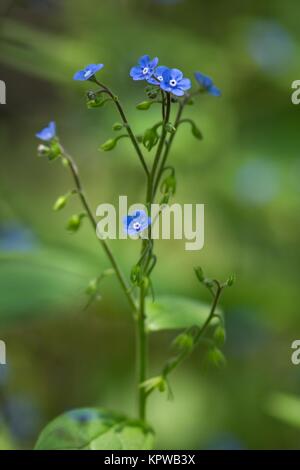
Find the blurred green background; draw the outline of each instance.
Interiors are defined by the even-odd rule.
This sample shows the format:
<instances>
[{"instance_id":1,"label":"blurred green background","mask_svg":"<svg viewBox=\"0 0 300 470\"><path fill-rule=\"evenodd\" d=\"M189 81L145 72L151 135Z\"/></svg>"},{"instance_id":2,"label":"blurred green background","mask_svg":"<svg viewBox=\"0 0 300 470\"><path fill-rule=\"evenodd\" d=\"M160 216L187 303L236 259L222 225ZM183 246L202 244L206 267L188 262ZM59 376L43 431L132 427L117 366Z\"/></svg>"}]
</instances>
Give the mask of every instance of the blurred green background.
<instances>
[{"instance_id":1,"label":"blurred green background","mask_svg":"<svg viewBox=\"0 0 300 470\"><path fill-rule=\"evenodd\" d=\"M144 53L160 57L160 63L179 68L190 78L196 69L212 76L224 94L221 99L205 96L188 110L205 134L203 142L195 141L185 125L179 130L171 158L177 172L178 186L175 203L206 203L205 248L199 252L185 251L183 241L159 241L156 246L158 263L153 277L156 293L177 293L208 301L193 273L193 265L202 265L208 275L223 279L235 271L238 283L222 298L227 324L226 355L229 363L224 369L203 368L201 353L196 354L171 377L175 399L170 401L158 393L150 397L149 418L157 433L157 448L176 449L229 448L300 448L300 368L291 364L291 343L300 336L299 301L300 250L299 197L299 108L291 104L291 82L299 78L300 4L294 1L181 0L36 0L0 1L0 78L7 84L7 105L0 105L0 251L0 338L6 342L8 366L0 366L0 448L31 448L39 432L48 420L70 408L97 405L135 414L134 340L133 323L124 297L114 277L103 282L101 302L84 311L86 300L85 289L89 281L109 266L87 222L78 234L70 235L65 229L67 217L80 210L75 197L61 213L54 213L51 208L56 198L73 187L70 177L61 165L36 158L35 132L52 120L56 120L61 140L77 161L94 209L100 202L116 202L119 194L128 195L130 204L144 198L144 178L139 164L128 143L123 140L114 152L100 153L96 148L112 135L111 126L118 119L112 106L89 111L85 105L85 94L90 85L71 81L74 72L89 63L103 62L102 80L116 90L125 106L135 131L139 132L157 119L158 108L154 106L146 113L135 110L135 104L145 99L143 84L132 82L127 72ZM170 351L168 346L174 335L162 333L151 338L151 372L156 375ZM111 241L111 245L127 275L138 256L138 245L133 241Z\"/></svg>"}]
</instances>

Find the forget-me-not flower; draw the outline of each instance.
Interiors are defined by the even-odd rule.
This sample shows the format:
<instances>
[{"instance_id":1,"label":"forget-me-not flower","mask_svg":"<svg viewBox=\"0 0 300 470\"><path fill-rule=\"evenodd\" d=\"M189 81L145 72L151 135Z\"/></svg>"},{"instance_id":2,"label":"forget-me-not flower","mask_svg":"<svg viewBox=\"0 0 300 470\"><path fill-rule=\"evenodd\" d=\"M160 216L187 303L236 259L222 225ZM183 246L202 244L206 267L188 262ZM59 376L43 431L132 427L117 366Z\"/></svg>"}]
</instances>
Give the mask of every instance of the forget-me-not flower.
<instances>
[{"instance_id":1,"label":"forget-me-not flower","mask_svg":"<svg viewBox=\"0 0 300 470\"><path fill-rule=\"evenodd\" d=\"M208 93L214 96L221 96L221 92L220 89L215 86L212 79L210 77L206 76L199 72L195 72L195 74L194 74L197 81Z\"/></svg>"},{"instance_id":2,"label":"forget-me-not flower","mask_svg":"<svg viewBox=\"0 0 300 470\"><path fill-rule=\"evenodd\" d=\"M51 121L47 127L36 133L36 137L44 141L49 141L56 137L56 125L54 121Z\"/></svg>"},{"instance_id":3,"label":"forget-me-not flower","mask_svg":"<svg viewBox=\"0 0 300 470\"><path fill-rule=\"evenodd\" d=\"M133 215L128 215L123 218L123 223L125 232L129 235L137 235L145 230L151 223L151 218L147 215L145 211L141 210L138 210L140 211L136 211Z\"/></svg>"},{"instance_id":4,"label":"forget-me-not flower","mask_svg":"<svg viewBox=\"0 0 300 470\"><path fill-rule=\"evenodd\" d=\"M190 79L183 77L183 73L177 69L167 69L162 74L163 79L160 84L161 89L165 91L173 94L177 96L183 96L186 91L191 88L191 83Z\"/></svg>"},{"instance_id":5,"label":"forget-me-not flower","mask_svg":"<svg viewBox=\"0 0 300 470\"><path fill-rule=\"evenodd\" d=\"M164 66L158 66L154 71L153 75L147 79L147 82L154 85L160 85L160 84L163 80L163 74L167 69L168 71L168 67Z\"/></svg>"},{"instance_id":6,"label":"forget-me-not flower","mask_svg":"<svg viewBox=\"0 0 300 470\"><path fill-rule=\"evenodd\" d=\"M75 80L84 81L88 80L94 76L96 72L100 71L104 66L104 64L90 64L83 69L75 73L74 77L72 78Z\"/></svg>"},{"instance_id":7,"label":"forget-me-not flower","mask_svg":"<svg viewBox=\"0 0 300 470\"><path fill-rule=\"evenodd\" d=\"M152 61L149 56L150 55L144 55L139 59L138 64L137 66L132 67L130 71L130 75L133 79L134 80L147 80L152 76L157 65L159 60L156 56Z\"/></svg>"}]
</instances>

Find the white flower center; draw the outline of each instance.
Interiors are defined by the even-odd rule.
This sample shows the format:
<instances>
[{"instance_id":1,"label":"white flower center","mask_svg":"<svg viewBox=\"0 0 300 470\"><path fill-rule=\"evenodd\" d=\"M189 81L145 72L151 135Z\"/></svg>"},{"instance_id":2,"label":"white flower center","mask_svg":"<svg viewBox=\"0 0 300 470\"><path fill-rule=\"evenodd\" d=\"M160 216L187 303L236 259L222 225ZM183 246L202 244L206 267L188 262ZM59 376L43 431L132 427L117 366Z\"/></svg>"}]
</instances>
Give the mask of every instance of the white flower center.
<instances>
[{"instance_id":1,"label":"white flower center","mask_svg":"<svg viewBox=\"0 0 300 470\"><path fill-rule=\"evenodd\" d=\"M143 74L144 75L145 75L149 72L149 68L148 67L144 67L142 72Z\"/></svg>"},{"instance_id":2,"label":"white flower center","mask_svg":"<svg viewBox=\"0 0 300 470\"><path fill-rule=\"evenodd\" d=\"M161 76L157 76L158 81L162 82L163 81L163 77L160 75Z\"/></svg>"},{"instance_id":3,"label":"white flower center","mask_svg":"<svg viewBox=\"0 0 300 470\"><path fill-rule=\"evenodd\" d=\"M169 83L171 85L169 86L175 87L177 85L177 81L175 79L171 79Z\"/></svg>"},{"instance_id":4,"label":"white flower center","mask_svg":"<svg viewBox=\"0 0 300 470\"><path fill-rule=\"evenodd\" d=\"M133 224L133 228L135 231L139 231L141 227L141 224L138 222L134 222Z\"/></svg>"},{"instance_id":5,"label":"white flower center","mask_svg":"<svg viewBox=\"0 0 300 470\"><path fill-rule=\"evenodd\" d=\"M88 71L85 71L84 76L85 77L89 76L90 74L90 70L86 70Z\"/></svg>"}]
</instances>

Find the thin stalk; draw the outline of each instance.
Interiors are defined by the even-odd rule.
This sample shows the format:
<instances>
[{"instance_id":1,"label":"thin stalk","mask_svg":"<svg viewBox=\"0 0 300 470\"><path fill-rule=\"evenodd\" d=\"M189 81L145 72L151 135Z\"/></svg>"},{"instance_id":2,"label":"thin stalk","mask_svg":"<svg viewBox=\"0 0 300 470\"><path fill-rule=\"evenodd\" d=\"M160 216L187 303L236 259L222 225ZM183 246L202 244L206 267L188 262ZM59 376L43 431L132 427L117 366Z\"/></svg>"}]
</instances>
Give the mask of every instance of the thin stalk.
<instances>
[{"instance_id":1,"label":"thin stalk","mask_svg":"<svg viewBox=\"0 0 300 470\"><path fill-rule=\"evenodd\" d=\"M147 394L144 387L139 386L146 380L147 374L147 366L148 350L146 326L145 298L147 293L143 281L140 290L139 311L137 321L137 357L138 379L138 387L139 389L138 398L139 418L144 421L146 418L146 408ZM167 102L165 107L164 98L162 101L162 111L164 118L162 132L151 172L148 176L147 182L146 203L148 210L150 210L153 199L153 185L155 176L155 172L162 152L167 134L166 128L166 124L169 120L171 103L170 94L167 94ZM147 270L150 261L153 255L153 242L147 254L148 258L145 262L145 270ZM144 240L142 246L142 252L143 254L146 248L147 240ZM148 236L151 241L151 223L148 229Z\"/></svg>"},{"instance_id":2,"label":"thin stalk","mask_svg":"<svg viewBox=\"0 0 300 470\"><path fill-rule=\"evenodd\" d=\"M142 152L135 136L130 126L122 106L119 100L112 92L108 87L101 83L96 79L94 78L94 82L104 90L110 97L113 101L115 105L116 106L121 118L130 138L139 158L140 161L144 169L147 176L149 175L149 170L146 163Z\"/></svg>"},{"instance_id":3,"label":"thin stalk","mask_svg":"<svg viewBox=\"0 0 300 470\"><path fill-rule=\"evenodd\" d=\"M147 335L145 327L146 314L145 313L145 296L146 294L144 285L142 284L140 288L140 298L139 315L137 321L137 354L138 388L138 402L139 418L142 422L146 420L146 402L147 396L144 388L140 386L146 379L147 373L147 364L148 352Z\"/></svg>"},{"instance_id":4,"label":"thin stalk","mask_svg":"<svg viewBox=\"0 0 300 470\"><path fill-rule=\"evenodd\" d=\"M166 125L168 122L170 117L171 103L171 98L170 93L167 93L167 99L165 112L165 116L163 124L162 132L158 146L153 165L150 176L150 184L151 188L149 190L151 189L151 195L150 192L148 194L148 199L150 200L146 201L151 204L154 198L154 191L155 187L154 185L156 170L158 166L159 162L164 146L167 134Z\"/></svg>"},{"instance_id":5,"label":"thin stalk","mask_svg":"<svg viewBox=\"0 0 300 470\"><path fill-rule=\"evenodd\" d=\"M178 125L181 119L182 114L186 103L187 102L187 98L185 98L184 101L179 103L179 108L175 119L174 126L176 130L170 137L165 148L165 149L161 162L158 172L156 180L154 184L153 197L155 197L160 181L170 150L176 134Z\"/></svg>"},{"instance_id":6,"label":"thin stalk","mask_svg":"<svg viewBox=\"0 0 300 470\"><path fill-rule=\"evenodd\" d=\"M165 378L179 365L189 356L196 347L199 342L200 338L203 336L215 315L215 311L217 307L223 288L218 284L217 289L211 307L210 312L205 322L202 327L194 337L194 345L192 349L187 351L184 351L167 363L164 369L162 374Z\"/></svg>"},{"instance_id":7,"label":"thin stalk","mask_svg":"<svg viewBox=\"0 0 300 470\"><path fill-rule=\"evenodd\" d=\"M73 158L61 147L62 153L64 157L68 162L77 190L79 196L83 206L95 231L97 227L97 222L93 215L92 211L88 202L87 198L84 193L80 178L78 168ZM112 252L106 241L103 239L99 239L100 243L102 246L114 269L118 279L130 305L135 312L137 310L137 306L133 296L132 295L130 288Z\"/></svg>"}]
</instances>

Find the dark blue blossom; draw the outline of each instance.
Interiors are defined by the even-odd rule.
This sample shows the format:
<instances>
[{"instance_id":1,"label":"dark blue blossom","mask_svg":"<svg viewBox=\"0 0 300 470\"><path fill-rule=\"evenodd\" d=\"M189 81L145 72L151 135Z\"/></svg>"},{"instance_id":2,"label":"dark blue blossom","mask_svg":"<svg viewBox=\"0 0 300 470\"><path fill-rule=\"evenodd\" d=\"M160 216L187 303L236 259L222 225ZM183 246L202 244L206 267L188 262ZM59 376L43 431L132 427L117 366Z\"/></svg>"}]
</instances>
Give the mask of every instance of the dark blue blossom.
<instances>
[{"instance_id":1,"label":"dark blue blossom","mask_svg":"<svg viewBox=\"0 0 300 470\"><path fill-rule=\"evenodd\" d=\"M161 89L167 92L169 92L177 96L183 96L186 91L191 88L191 81L188 79L183 77L183 73L177 69L167 69L162 73L163 80L160 85Z\"/></svg>"},{"instance_id":2,"label":"dark blue blossom","mask_svg":"<svg viewBox=\"0 0 300 470\"><path fill-rule=\"evenodd\" d=\"M156 68L152 76L147 79L148 83L155 85L160 85L160 81L161 83L163 80L163 74L167 69L168 71L168 67L164 66L160 66Z\"/></svg>"},{"instance_id":3,"label":"dark blue blossom","mask_svg":"<svg viewBox=\"0 0 300 470\"><path fill-rule=\"evenodd\" d=\"M210 77L206 76L199 72L195 72L195 74L194 74L197 81L208 93L214 96L221 96L221 91L214 85L213 81Z\"/></svg>"},{"instance_id":4,"label":"dark blue blossom","mask_svg":"<svg viewBox=\"0 0 300 470\"><path fill-rule=\"evenodd\" d=\"M152 61L148 55L144 55L139 59L138 64L137 66L132 67L130 71L130 75L133 79L134 80L147 80L152 76L157 65L159 60L156 56Z\"/></svg>"},{"instance_id":5,"label":"dark blue blossom","mask_svg":"<svg viewBox=\"0 0 300 470\"><path fill-rule=\"evenodd\" d=\"M94 76L96 72L100 71L104 66L103 64L89 64L89 65L84 68L84 69L77 72L75 74L73 78L74 80L85 81L90 79Z\"/></svg>"},{"instance_id":6,"label":"dark blue blossom","mask_svg":"<svg viewBox=\"0 0 300 470\"><path fill-rule=\"evenodd\" d=\"M49 141L53 139L56 135L56 125L54 121L51 121L47 127L36 133L36 137L44 141Z\"/></svg>"},{"instance_id":7,"label":"dark blue blossom","mask_svg":"<svg viewBox=\"0 0 300 470\"><path fill-rule=\"evenodd\" d=\"M128 235L137 235L146 229L151 223L151 218L147 216L146 212L142 210L138 211L137 211L132 215L128 215L123 218L124 229L127 234L128 232Z\"/></svg>"}]
</instances>

